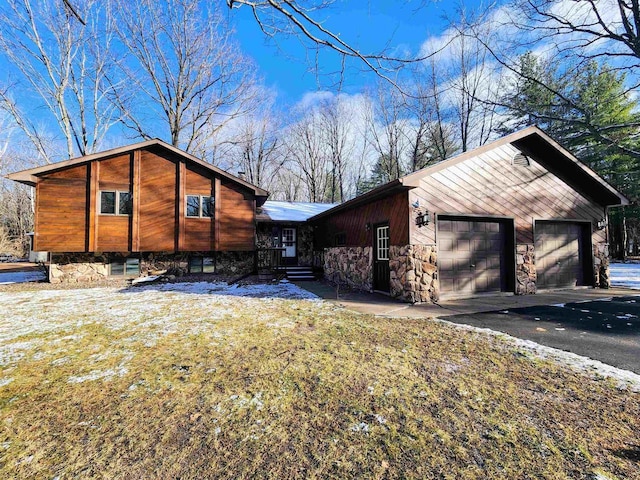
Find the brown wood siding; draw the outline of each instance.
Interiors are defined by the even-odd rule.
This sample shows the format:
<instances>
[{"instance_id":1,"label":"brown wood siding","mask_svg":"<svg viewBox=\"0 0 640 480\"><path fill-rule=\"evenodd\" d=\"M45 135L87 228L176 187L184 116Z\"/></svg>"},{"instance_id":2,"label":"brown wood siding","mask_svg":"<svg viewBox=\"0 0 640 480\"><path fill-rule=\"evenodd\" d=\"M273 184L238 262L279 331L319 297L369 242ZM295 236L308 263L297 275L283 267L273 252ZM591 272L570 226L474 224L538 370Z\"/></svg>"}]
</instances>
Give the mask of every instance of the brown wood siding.
<instances>
[{"instance_id":1,"label":"brown wood siding","mask_svg":"<svg viewBox=\"0 0 640 480\"><path fill-rule=\"evenodd\" d=\"M120 156L111 158L100 161L99 180L99 186L100 190L116 190L129 191L131 182L131 155L122 155Z\"/></svg>"},{"instance_id":2,"label":"brown wood siding","mask_svg":"<svg viewBox=\"0 0 640 480\"><path fill-rule=\"evenodd\" d=\"M139 219L140 251L174 251L175 247L176 215L176 163L148 151L142 151L140 163L140 200Z\"/></svg>"},{"instance_id":3,"label":"brown wood siding","mask_svg":"<svg viewBox=\"0 0 640 480\"><path fill-rule=\"evenodd\" d=\"M516 244L533 244L533 223L535 219L582 219L596 221L604 216L602 207L589 200L532 159L529 167L511 165L511 160L518 150L510 145L504 145L436 172L420 181L420 186L409 192L409 204L419 201L420 207L439 214L465 214L514 217L516 230ZM415 213L411 213L410 236L412 244L435 244L436 232L434 220L427 226L419 227L415 225ZM593 241L605 241L604 233L596 230Z\"/></svg>"},{"instance_id":4,"label":"brown wood siding","mask_svg":"<svg viewBox=\"0 0 640 480\"><path fill-rule=\"evenodd\" d=\"M315 232L315 242L316 248L334 247L334 240L337 233L344 233L346 237L346 246L371 246L374 227L377 223L388 222L390 227L390 245L406 245L408 241L408 229L409 211L406 192L400 192L378 200L340 212L318 222ZM366 227L367 222L371 227L369 231Z\"/></svg>"},{"instance_id":5,"label":"brown wood siding","mask_svg":"<svg viewBox=\"0 0 640 480\"><path fill-rule=\"evenodd\" d=\"M185 217L184 223L185 227L183 247L184 251L210 251L214 250L213 218L193 218ZM206 176L192 169L187 167L185 173L186 179L183 205L186 201L186 195L202 195L211 196L213 192L213 187L214 179ZM183 208L183 215L185 215L186 208Z\"/></svg>"},{"instance_id":6,"label":"brown wood siding","mask_svg":"<svg viewBox=\"0 0 640 480\"><path fill-rule=\"evenodd\" d=\"M220 251L250 251L254 249L255 229L255 199L253 194L239 186L223 180L220 183L220 194L218 195L220 204L219 210L219 217L216 222L219 226L219 243L218 247Z\"/></svg>"},{"instance_id":7,"label":"brown wood siding","mask_svg":"<svg viewBox=\"0 0 640 480\"><path fill-rule=\"evenodd\" d=\"M37 229L34 239L34 250L39 251L68 252L82 252L86 250L87 244L87 195L88 173L87 165L81 165L69 169L41 176L37 181L36 192Z\"/></svg>"},{"instance_id":8,"label":"brown wood siding","mask_svg":"<svg viewBox=\"0 0 640 480\"><path fill-rule=\"evenodd\" d=\"M96 199L95 203L97 228L97 235L95 251L102 252L126 252L132 250L131 239L131 216L125 216L100 214L97 210L99 206L99 192L113 190L125 192L131 190L131 155L127 154L98 161L92 164L99 164L98 171L98 191L95 195Z\"/></svg>"},{"instance_id":9,"label":"brown wood siding","mask_svg":"<svg viewBox=\"0 0 640 480\"><path fill-rule=\"evenodd\" d=\"M130 226L130 216L98 215L98 234L97 251L104 252L126 252L130 250L129 238Z\"/></svg>"}]
</instances>

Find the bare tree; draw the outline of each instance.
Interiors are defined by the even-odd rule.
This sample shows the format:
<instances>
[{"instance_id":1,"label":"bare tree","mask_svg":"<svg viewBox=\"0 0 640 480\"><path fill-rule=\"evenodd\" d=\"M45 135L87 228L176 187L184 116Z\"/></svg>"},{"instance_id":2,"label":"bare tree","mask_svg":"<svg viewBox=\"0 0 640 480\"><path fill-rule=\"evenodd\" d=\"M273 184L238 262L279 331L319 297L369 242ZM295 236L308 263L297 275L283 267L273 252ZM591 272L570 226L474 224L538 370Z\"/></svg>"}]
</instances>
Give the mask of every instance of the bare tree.
<instances>
[{"instance_id":1,"label":"bare tree","mask_svg":"<svg viewBox=\"0 0 640 480\"><path fill-rule=\"evenodd\" d=\"M11 72L18 78L4 88L0 88L0 107L11 114L43 162L51 162L57 153L45 139L49 134L34 118L38 108L37 118L41 118L43 109L56 120L49 124L64 136L67 157L95 152L108 130L117 122L118 118L106 95L117 90L119 85L107 83L112 41L112 18L109 8L109 3L89 0L82 5L87 20L85 26L71 17L68 8L60 1L7 0L2 10L3 21L0 25L0 47L13 68ZM27 99L28 95L21 96L22 104L15 98L16 92L36 93L39 103L35 108Z\"/></svg>"},{"instance_id":2,"label":"bare tree","mask_svg":"<svg viewBox=\"0 0 640 480\"><path fill-rule=\"evenodd\" d=\"M243 56L232 37L233 32L218 12L203 8L202 3L188 0L170 0L166 2L117 0L118 36L129 54L120 64L129 84L135 86L126 93L119 91L112 97L123 116L125 125L144 138L158 136L168 138L170 143L194 154L202 154L207 148L207 142L224 125L251 110L255 81L252 73L254 69L249 59Z\"/></svg>"},{"instance_id":3,"label":"bare tree","mask_svg":"<svg viewBox=\"0 0 640 480\"><path fill-rule=\"evenodd\" d=\"M299 175L306 189L306 199L311 202L322 202L327 200L330 161L324 145L323 139L318 127L320 123L319 117L314 110L305 115L298 121L289 127L285 135L285 143L286 153L291 161L289 168L290 173Z\"/></svg>"},{"instance_id":4,"label":"bare tree","mask_svg":"<svg viewBox=\"0 0 640 480\"><path fill-rule=\"evenodd\" d=\"M375 183L384 183L399 178L405 171L404 163L408 142L406 142L408 123L406 119L407 115L404 97L400 91L384 89L382 85L378 85L375 101L372 108L368 113L367 123L369 131L368 136L371 145L378 155L378 161L374 168Z\"/></svg>"},{"instance_id":5,"label":"bare tree","mask_svg":"<svg viewBox=\"0 0 640 480\"><path fill-rule=\"evenodd\" d=\"M239 131L231 141L232 147L228 154L231 159L232 167L245 173L247 180L251 183L267 190L272 189L277 179L276 175L285 162L286 158L282 153L282 143L280 137L280 123L273 114L263 111L255 115L248 116L241 120Z\"/></svg>"}]
</instances>

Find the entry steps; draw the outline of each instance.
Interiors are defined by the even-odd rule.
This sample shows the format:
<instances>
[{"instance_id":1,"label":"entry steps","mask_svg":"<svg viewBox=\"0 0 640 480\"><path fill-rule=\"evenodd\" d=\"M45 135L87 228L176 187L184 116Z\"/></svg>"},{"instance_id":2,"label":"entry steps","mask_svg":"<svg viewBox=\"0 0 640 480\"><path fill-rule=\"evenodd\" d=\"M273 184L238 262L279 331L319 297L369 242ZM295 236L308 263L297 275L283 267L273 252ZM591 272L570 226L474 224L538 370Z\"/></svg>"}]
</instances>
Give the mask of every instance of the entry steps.
<instances>
[{"instance_id":1,"label":"entry steps","mask_svg":"<svg viewBox=\"0 0 640 480\"><path fill-rule=\"evenodd\" d=\"M292 281L311 281L316 280L316 275L312 267L296 266L285 266L277 268L279 272L284 272L286 279Z\"/></svg>"}]
</instances>

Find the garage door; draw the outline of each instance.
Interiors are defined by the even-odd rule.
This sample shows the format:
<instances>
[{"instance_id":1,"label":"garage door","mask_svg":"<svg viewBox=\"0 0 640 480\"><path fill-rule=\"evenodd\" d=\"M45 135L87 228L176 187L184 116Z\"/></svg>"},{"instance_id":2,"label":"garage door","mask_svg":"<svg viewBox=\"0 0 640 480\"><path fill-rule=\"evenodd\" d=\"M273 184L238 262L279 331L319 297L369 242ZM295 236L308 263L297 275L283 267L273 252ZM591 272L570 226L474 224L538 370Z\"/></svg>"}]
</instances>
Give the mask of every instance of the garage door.
<instances>
[{"instance_id":1,"label":"garage door","mask_svg":"<svg viewBox=\"0 0 640 480\"><path fill-rule=\"evenodd\" d=\"M470 294L486 292L498 292L506 289L505 236L504 223L493 221L475 220L460 218L438 219L438 261L440 277L441 294Z\"/></svg>"},{"instance_id":2,"label":"garage door","mask_svg":"<svg viewBox=\"0 0 640 480\"><path fill-rule=\"evenodd\" d=\"M537 221L535 225L535 247L537 278L537 288L557 288L584 285L584 224L565 222L557 222Z\"/></svg>"}]
</instances>

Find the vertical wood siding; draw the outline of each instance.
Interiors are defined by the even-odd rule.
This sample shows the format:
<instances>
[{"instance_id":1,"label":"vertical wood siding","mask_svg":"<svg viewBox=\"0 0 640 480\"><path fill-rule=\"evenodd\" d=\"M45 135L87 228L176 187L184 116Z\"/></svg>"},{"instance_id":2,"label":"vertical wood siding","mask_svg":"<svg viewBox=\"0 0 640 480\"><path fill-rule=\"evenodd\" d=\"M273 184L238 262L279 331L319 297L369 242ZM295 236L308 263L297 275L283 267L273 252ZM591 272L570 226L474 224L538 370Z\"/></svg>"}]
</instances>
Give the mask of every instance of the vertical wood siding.
<instances>
[{"instance_id":1,"label":"vertical wood siding","mask_svg":"<svg viewBox=\"0 0 640 480\"><path fill-rule=\"evenodd\" d=\"M520 151L511 145L503 145L462 162L443 169L421 179L420 186L409 192L409 204L419 200L420 207L439 214L467 214L514 217L517 244L533 244L533 219L582 219L596 221L604 216L603 208L580 194L533 159L529 167L512 165L512 157ZM415 226L415 214L413 211L410 226L411 244L436 244L435 221L426 226L420 227ZM607 241L603 231L594 231L594 241Z\"/></svg>"},{"instance_id":2,"label":"vertical wood siding","mask_svg":"<svg viewBox=\"0 0 640 480\"><path fill-rule=\"evenodd\" d=\"M175 247L176 215L176 164L170 160L148 151L142 151L141 157L140 208L139 214L140 234L140 251L174 251Z\"/></svg>"},{"instance_id":3,"label":"vertical wood siding","mask_svg":"<svg viewBox=\"0 0 640 480\"><path fill-rule=\"evenodd\" d=\"M255 198L250 192L230 182L222 180L220 184L219 200L219 213L217 223L219 230L219 251L250 251L255 249Z\"/></svg>"},{"instance_id":4,"label":"vertical wood siding","mask_svg":"<svg viewBox=\"0 0 640 480\"><path fill-rule=\"evenodd\" d=\"M131 191L131 155L128 154L93 162L92 166L98 164L98 191L91 194L95 197L95 209L92 213L96 221L97 226L96 251L108 252L112 251L125 252L131 250L130 240L131 224L131 217L127 216L105 215L99 213L99 192L106 190Z\"/></svg>"},{"instance_id":5,"label":"vertical wood siding","mask_svg":"<svg viewBox=\"0 0 640 480\"><path fill-rule=\"evenodd\" d=\"M186 251L209 251L214 250L214 243L213 218L184 218L185 225L184 240L182 249ZM187 167L186 171L185 190L183 203L186 202L186 195L198 195L211 196L213 192L213 187L214 179Z\"/></svg>"},{"instance_id":6,"label":"vertical wood siding","mask_svg":"<svg viewBox=\"0 0 640 480\"><path fill-rule=\"evenodd\" d=\"M337 213L319 221L316 225L315 234L315 240L316 248L325 248L334 246L335 236L339 233L344 233L346 238L346 246L363 247L372 245L373 226L378 223L388 222L390 227L390 245L406 245L408 241L408 230L409 212L406 192L400 192L372 202ZM369 231L366 227L367 222L371 227Z\"/></svg>"},{"instance_id":7,"label":"vertical wood siding","mask_svg":"<svg viewBox=\"0 0 640 480\"><path fill-rule=\"evenodd\" d=\"M87 245L87 197L88 169L86 164L41 176L38 180L36 188L36 228L34 240L34 250L39 251L55 251L78 252L86 251Z\"/></svg>"}]
</instances>

